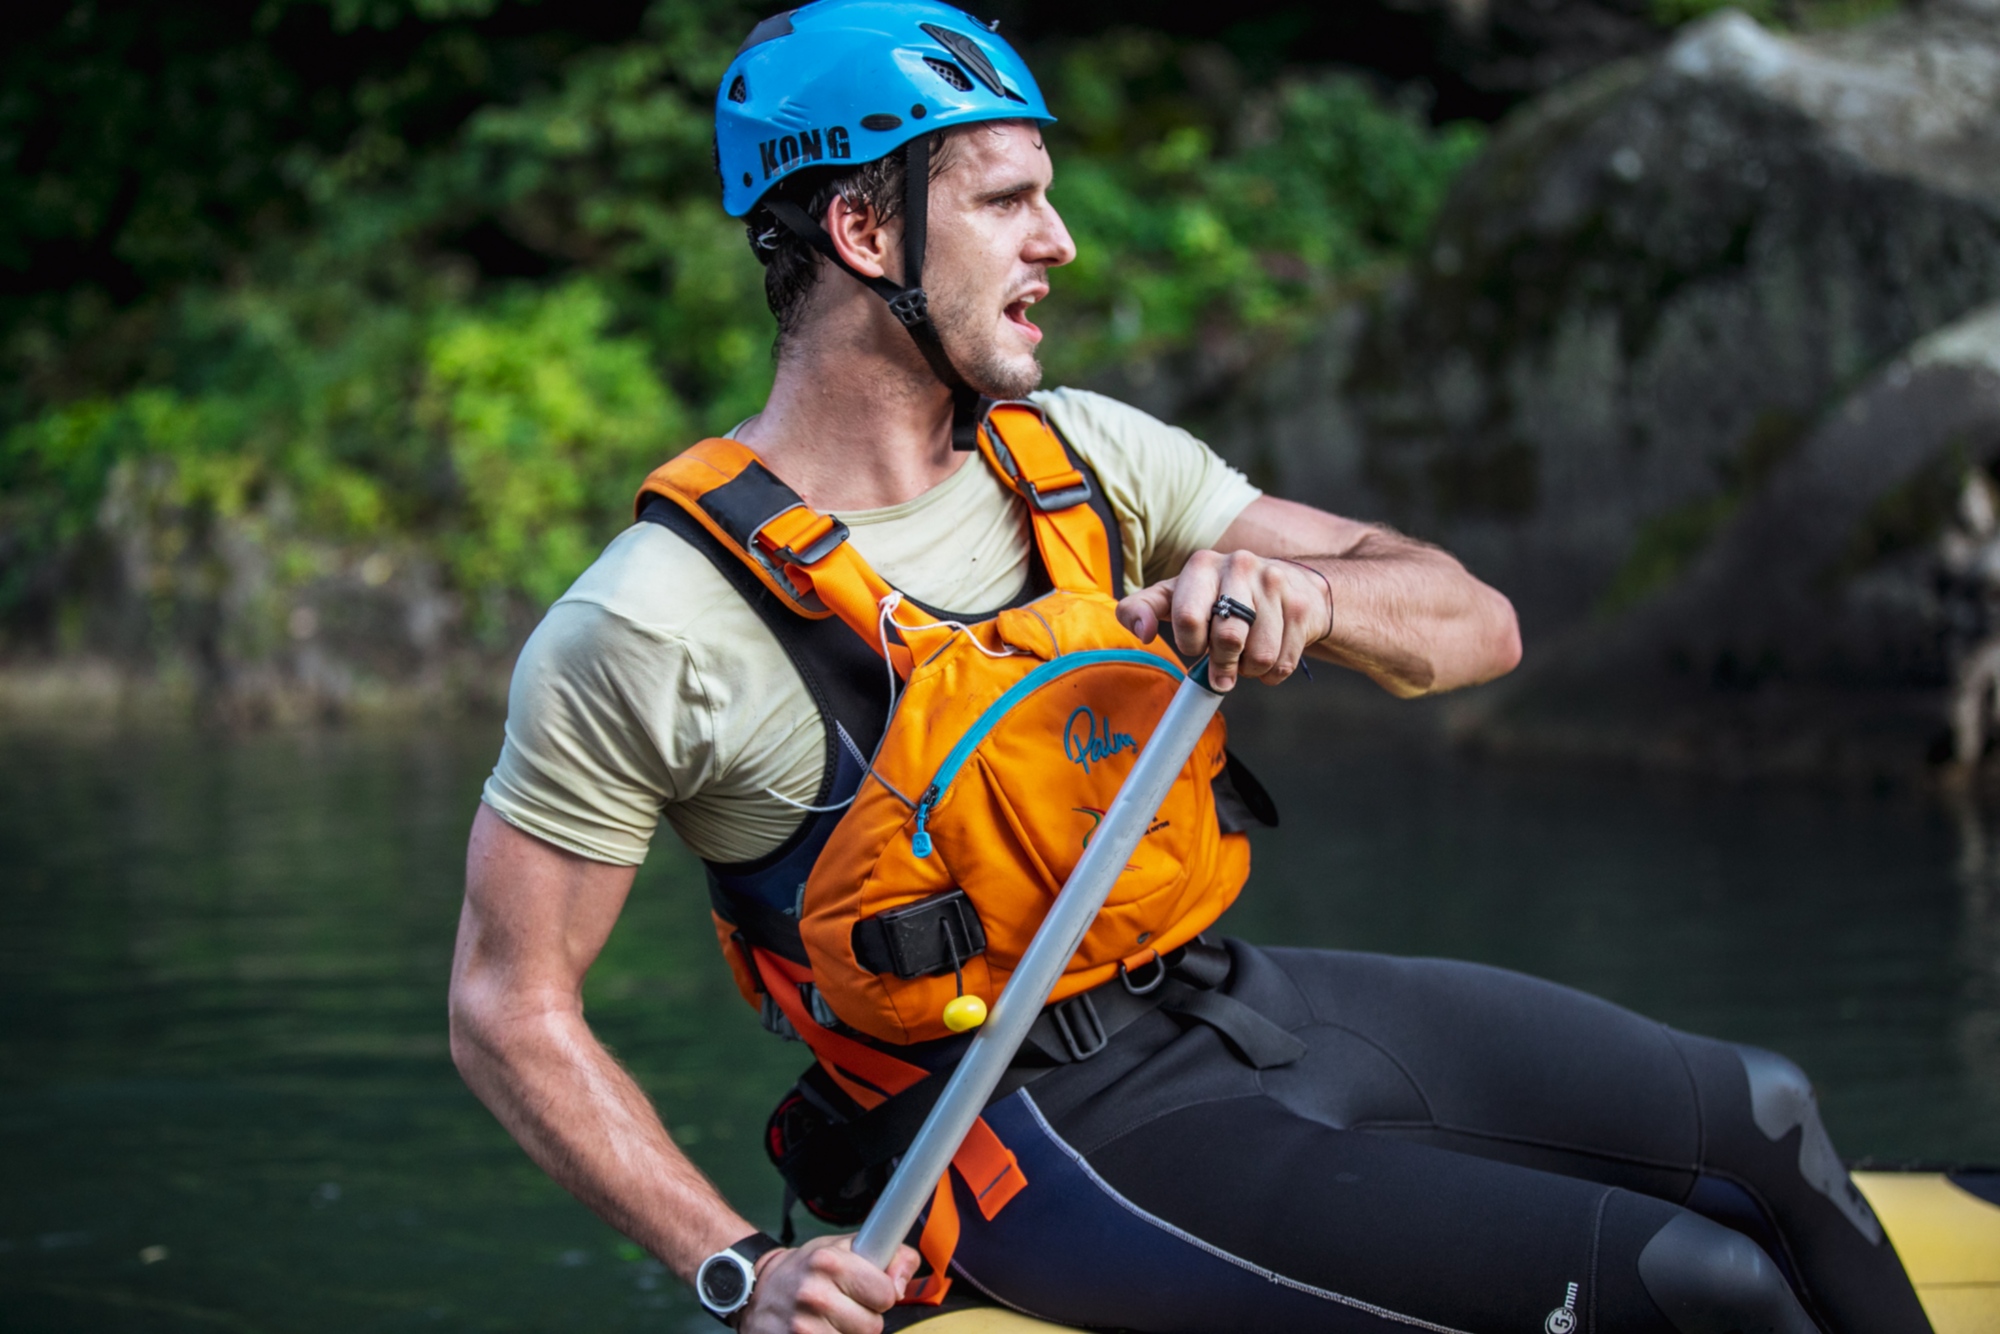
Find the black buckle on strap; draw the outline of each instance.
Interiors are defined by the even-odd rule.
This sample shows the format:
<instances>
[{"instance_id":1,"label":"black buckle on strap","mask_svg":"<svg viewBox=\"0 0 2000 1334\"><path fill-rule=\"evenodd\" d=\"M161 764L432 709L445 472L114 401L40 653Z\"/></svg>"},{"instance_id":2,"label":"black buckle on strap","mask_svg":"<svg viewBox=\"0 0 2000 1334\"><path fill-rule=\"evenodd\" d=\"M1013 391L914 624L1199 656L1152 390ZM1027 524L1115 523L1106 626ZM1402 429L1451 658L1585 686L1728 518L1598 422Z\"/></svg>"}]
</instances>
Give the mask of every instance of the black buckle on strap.
<instances>
[{"instance_id":1,"label":"black buckle on strap","mask_svg":"<svg viewBox=\"0 0 2000 1334\"><path fill-rule=\"evenodd\" d=\"M1031 481L1022 480L1023 491L1030 504L1038 511L1045 513L1070 508L1088 502L1093 494L1087 478L1073 485L1044 493Z\"/></svg>"},{"instance_id":2,"label":"black buckle on strap","mask_svg":"<svg viewBox=\"0 0 2000 1334\"><path fill-rule=\"evenodd\" d=\"M1027 400L994 400L985 404L980 423L994 447L994 453L1005 473L1033 508L1044 513L1069 508L1090 502L1093 493L1087 476L1081 476L1077 483L1048 492L1041 491L1034 482L1023 477L1021 468L990 419L994 409L1002 406L1027 410L1035 414L1046 428L1048 424L1047 415L1039 405Z\"/></svg>"},{"instance_id":3,"label":"black buckle on strap","mask_svg":"<svg viewBox=\"0 0 2000 1334\"><path fill-rule=\"evenodd\" d=\"M904 327L911 328L929 321L926 290L920 287L906 289L889 298L887 303L891 312Z\"/></svg>"},{"instance_id":4,"label":"black buckle on strap","mask_svg":"<svg viewBox=\"0 0 2000 1334\"><path fill-rule=\"evenodd\" d=\"M1051 1007L1047 1011L1071 1058L1076 1061L1086 1060L1102 1051L1109 1039L1089 993L1085 991Z\"/></svg>"},{"instance_id":5,"label":"black buckle on strap","mask_svg":"<svg viewBox=\"0 0 2000 1334\"><path fill-rule=\"evenodd\" d=\"M987 947L983 925L963 890L955 888L892 910L856 921L849 938L858 964L872 972L908 979L952 974Z\"/></svg>"},{"instance_id":6,"label":"black buckle on strap","mask_svg":"<svg viewBox=\"0 0 2000 1334\"><path fill-rule=\"evenodd\" d=\"M849 539L849 530L845 524L832 518L829 529L803 551L796 551L790 546L778 547L773 554L782 562L802 566L809 566L818 562Z\"/></svg>"}]
</instances>

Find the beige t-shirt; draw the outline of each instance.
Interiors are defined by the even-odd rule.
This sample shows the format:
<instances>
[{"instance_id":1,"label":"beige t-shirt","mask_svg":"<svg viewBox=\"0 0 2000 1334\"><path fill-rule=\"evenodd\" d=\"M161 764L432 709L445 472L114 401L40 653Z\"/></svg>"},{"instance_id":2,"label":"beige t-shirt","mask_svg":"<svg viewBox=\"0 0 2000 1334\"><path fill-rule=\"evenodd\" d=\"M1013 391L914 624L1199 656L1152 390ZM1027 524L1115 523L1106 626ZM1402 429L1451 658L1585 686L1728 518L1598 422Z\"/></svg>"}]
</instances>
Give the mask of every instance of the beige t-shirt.
<instances>
[{"instance_id":1,"label":"beige t-shirt","mask_svg":"<svg viewBox=\"0 0 2000 1334\"><path fill-rule=\"evenodd\" d=\"M524 647L513 674L503 748L482 799L508 822L561 848L610 864L640 864L662 815L696 854L718 863L751 859L781 844L802 818L799 806L817 795L825 752L822 718L777 640L707 558L664 527L640 521L620 534L554 605ZM1190 553L1211 546L1260 492L1196 438L1117 401L1084 391L1056 390L1034 395L1053 423L1096 472L1121 529L1128 591L1177 572ZM976 455L928 492L897 506L840 514L856 549L887 581L924 603L971 612L999 608L1017 595L1029 570L1032 536L1024 506Z\"/></svg>"}]
</instances>

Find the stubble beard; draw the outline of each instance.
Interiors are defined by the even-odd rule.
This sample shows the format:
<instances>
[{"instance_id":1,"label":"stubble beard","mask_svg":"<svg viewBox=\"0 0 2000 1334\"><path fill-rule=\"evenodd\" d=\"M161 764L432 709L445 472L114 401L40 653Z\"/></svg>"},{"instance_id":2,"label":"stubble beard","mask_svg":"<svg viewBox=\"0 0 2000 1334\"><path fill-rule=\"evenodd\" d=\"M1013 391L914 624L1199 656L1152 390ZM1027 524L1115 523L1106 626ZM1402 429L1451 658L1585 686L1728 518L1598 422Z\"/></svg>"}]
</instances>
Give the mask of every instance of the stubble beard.
<instances>
[{"instance_id":1,"label":"stubble beard","mask_svg":"<svg viewBox=\"0 0 2000 1334\"><path fill-rule=\"evenodd\" d=\"M1041 384L1044 370L1035 352L1010 356L1001 351L989 314L976 308L974 300L963 300L932 308L933 321L955 368L971 387L990 398L1005 400L1023 399Z\"/></svg>"}]
</instances>

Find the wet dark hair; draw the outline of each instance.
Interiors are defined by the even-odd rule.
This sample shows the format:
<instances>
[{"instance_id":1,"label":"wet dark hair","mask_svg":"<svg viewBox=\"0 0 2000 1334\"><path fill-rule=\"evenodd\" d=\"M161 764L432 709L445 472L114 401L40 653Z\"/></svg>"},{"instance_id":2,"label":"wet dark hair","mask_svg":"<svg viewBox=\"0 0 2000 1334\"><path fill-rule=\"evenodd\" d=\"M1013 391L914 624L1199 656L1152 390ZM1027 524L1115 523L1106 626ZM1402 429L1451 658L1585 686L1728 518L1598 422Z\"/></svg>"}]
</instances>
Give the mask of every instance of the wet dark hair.
<instances>
[{"instance_id":1,"label":"wet dark hair","mask_svg":"<svg viewBox=\"0 0 2000 1334\"><path fill-rule=\"evenodd\" d=\"M761 203L746 218L746 230L751 248L764 267L765 298L778 324L777 348L796 331L825 258L780 223ZM819 169L796 173L771 192L800 204L807 216L820 221L837 194L856 210L873 205L881 222L891 221L901 213L904 201L905 158L901 150L849 170ZM951 144L959 129L932 132L930 139L929 178L934 183L952 162Z\"/></svg>"}]
</instances>

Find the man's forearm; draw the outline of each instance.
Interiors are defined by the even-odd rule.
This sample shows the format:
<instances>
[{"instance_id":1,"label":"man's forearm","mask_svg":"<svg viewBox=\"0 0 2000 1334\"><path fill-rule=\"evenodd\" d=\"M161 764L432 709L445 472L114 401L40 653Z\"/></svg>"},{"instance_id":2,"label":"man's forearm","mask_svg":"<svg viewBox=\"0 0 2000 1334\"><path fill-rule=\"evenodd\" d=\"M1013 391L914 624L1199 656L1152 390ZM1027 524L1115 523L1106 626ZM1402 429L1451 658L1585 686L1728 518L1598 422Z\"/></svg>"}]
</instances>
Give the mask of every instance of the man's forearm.
<instances>
[{"instance_id":1,"label":"man's forearm","mask_svg":"<svg viewBox=\"0 0 2000 1334\"><path fill-rule=\"evenodd\" d=\"M1411 697L1445 691L1485 681L1511 670L1520 658L1520 639L1511 604L1499 593L1474 578L1449 553L1385 530L1371 530L1343 554L1286 557L1322 576L1332 604L1331 632L1308 648L1311 654L1362 672L1398 696Z\"/></svg>"},{"instance_id":2,"label":"man's forearm","mask_svg":"<svg viewBox=\"0 0 2000 1334\"><path fill-rule=\"evenodd\" d=\"M1249 645L1246 668L1253 677L1273 652L1278 668L1272 679L1282 679L1297 664L1293 655L1300 650L1364 673L1393 693L1407 698L1487 681L1512 669L1520 658L1519 631L1511 604L1446 552L1381 527L1266 495L1248 506L1218 539L1215 550L1233 562L1246 553L1273 563L1256 570L1205 565L1184 606L1174 603L1176 636L1185 652L1201 639L1208 609L1197 592L1214 587L1254 594L1252 605L1306 631L1307 641L1276 651L1269 642ZM1198 552L1183 574L1204 562Z\"/></svg>"},{"instance_id":3,"label":"man's forearm","mask_svg":"<svg viewBox=\"0 0 2000 1334\"><path fill-rule=\"evenodd\" d=\"M468 1084L541 1168L619 1231L639 1242L687 1281L705 1257L754 1231L675 1145L643 1090L591 1033L578 1010L565 1004L505 1013L478 1013L455 998L452 1026L452 1054Z\"/></svg>"}]
</instances>

